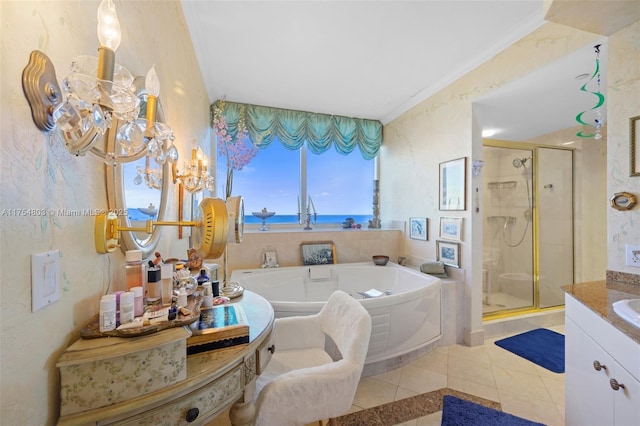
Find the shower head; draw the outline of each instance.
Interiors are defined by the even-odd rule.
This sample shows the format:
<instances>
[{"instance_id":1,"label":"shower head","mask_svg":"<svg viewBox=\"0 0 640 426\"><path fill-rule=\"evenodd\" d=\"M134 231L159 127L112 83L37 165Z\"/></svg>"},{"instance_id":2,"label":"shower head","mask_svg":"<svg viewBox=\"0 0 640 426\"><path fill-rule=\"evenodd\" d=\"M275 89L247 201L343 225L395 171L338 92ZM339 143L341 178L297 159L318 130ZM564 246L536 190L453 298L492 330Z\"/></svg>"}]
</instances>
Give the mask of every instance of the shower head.
<instances>
[{"instance_id":1,"label":"shower head","mask_svg":"<svg viewBox=\"0 0 640 426\"><path fill-rule=\"evenodd\" d=\"M515 158L512 163L515 168L517 168L524 167L526 162L529 158Z\"/></svg>"}]
</instances>

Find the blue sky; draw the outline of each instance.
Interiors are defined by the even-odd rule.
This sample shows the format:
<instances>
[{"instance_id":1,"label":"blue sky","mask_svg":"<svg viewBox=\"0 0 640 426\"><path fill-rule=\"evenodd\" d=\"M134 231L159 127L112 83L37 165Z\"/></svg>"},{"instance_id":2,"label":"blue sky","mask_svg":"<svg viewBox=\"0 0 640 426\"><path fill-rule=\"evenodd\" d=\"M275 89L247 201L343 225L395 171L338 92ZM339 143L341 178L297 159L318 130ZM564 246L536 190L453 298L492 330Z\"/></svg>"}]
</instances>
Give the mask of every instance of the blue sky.
<instances>
[{"instance_id":1,"label":"blue sky","mask_svg":"<svg viewBox=\"0 0 640 426\"><path fill-rule=\"evenodd\" d=\"M364 160L358 150L346 156L337 153L334 148L320 155L307 154L308 171L308 191L319 214L372 214L373 160ZM267 149L260 150L255 158L240 171L234 171L233 190L231 195L243 195L246 214L266 208L279 214L296 214L299 192L299 151L290 151L276 142ZM216 187L220 194L224 194L226 158L218 157L219 168Z\"/></svg>"}]
</instances>

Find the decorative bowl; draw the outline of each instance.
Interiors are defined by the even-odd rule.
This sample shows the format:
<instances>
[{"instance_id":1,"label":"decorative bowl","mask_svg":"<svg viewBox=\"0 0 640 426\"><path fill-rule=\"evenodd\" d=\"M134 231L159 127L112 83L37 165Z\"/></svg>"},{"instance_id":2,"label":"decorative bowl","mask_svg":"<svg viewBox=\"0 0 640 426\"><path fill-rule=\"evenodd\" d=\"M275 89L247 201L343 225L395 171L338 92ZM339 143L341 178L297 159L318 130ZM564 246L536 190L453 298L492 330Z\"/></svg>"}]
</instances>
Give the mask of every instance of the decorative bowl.
<instances>
[{"instance_id":1,"label":"decorative bowl","mask_svg":"<svg viewBox=\"0 0 640 426\"><path fill-rule=\"evenodd\" d=\"M381 266L385 266L388 262L389 260L389 256L383 255L375 255L371 257L375 265Z\"/></svg>"}]
</instances>

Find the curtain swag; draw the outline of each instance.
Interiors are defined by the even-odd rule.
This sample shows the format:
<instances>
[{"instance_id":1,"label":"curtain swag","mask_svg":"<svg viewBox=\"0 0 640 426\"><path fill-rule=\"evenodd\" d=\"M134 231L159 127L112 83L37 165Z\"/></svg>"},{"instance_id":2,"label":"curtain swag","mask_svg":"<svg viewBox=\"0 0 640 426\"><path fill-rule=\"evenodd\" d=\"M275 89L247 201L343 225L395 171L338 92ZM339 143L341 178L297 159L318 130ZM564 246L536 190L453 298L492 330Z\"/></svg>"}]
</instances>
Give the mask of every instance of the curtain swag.
<instances>
[{"instance_id":1,"label":"curtain swag","mask_svg":"<svg viewBox=\"0 0 640 426\"><path fill-rule=\"evenodd\" d=\"M299 149L306 141L311 152L317 155L328 150L332 144L339 153L347 155L358 146L363 157L368 160L377 156L382 140L382 124L376 120L372 120L276 108L218 100L211 107L211 124L215 128L214 118L216 109L226 120L226 132L236 141L239 127L244 125L247 134L252 143L259 148L265 148L278 139L286 147L292 150Z\"/></svg>"}]
</instances>

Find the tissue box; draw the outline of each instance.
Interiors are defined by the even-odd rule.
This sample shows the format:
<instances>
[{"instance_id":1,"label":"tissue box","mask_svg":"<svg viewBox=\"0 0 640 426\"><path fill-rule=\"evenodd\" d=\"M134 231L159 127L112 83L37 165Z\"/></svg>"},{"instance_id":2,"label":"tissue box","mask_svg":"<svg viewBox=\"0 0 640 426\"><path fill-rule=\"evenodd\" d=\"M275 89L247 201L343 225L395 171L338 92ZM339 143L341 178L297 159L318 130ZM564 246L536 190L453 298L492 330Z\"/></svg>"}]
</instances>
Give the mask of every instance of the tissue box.
<instances>
[{"instance_id":1,"label":"tissue box","mask_svg":"<svg viewBox=\"0 0 640 426\"><path fill-rule=\"evenodd\" d=\"M57 365L60 369L61 385L61 416L99 408L129 400L161 389L186 379L187 375L186 352L186 342L191 333L184 327L176 327L145 336L127 338L113 337L90 339L80 339L71 345L58 360Z\"/></svg>"}]
</instances>

